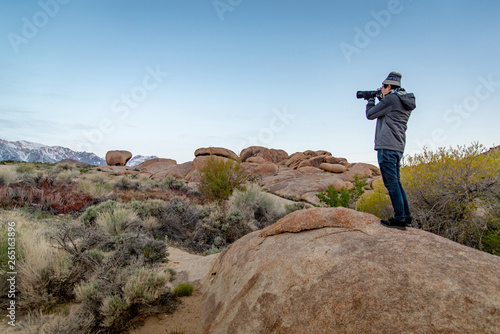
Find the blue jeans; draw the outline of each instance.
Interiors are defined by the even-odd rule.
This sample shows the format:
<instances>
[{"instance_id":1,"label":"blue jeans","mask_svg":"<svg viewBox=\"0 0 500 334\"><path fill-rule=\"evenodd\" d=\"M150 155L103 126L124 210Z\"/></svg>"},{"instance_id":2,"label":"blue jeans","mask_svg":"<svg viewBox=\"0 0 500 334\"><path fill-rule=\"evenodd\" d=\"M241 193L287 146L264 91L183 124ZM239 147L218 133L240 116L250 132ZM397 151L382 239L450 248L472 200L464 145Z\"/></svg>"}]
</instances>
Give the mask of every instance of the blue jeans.
<instances>
[{"instance_id":1,"label":"blue jeans","mask_svg":"<svg viewBox=\"0 0 500 334\"><path fill-rule=\"evenodd\" d=\"M400 170L403 153L401 152L390 150L378 150L377 155L380 168L384 184L388 191L390 196L394 211L394 218L402 221L412 216L411 215L406 194L400 182Z\"/></svg>"}]
</instances>

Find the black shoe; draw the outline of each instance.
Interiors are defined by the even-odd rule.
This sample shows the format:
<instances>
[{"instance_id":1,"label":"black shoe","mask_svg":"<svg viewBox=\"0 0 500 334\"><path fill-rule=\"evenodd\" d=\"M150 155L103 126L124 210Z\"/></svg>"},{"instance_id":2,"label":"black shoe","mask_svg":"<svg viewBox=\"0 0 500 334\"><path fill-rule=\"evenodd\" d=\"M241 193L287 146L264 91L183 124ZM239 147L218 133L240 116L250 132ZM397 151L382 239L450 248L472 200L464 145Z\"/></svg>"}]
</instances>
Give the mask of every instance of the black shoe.
<instances>
[{"instance_id":1,"label":"black shoe","mask_svg":"<svg viewBox=\"0 0 500 334\"><path fill-rule=\"evenodd\" d=\"M405 219L406 228L407 227L412 227L412 217L409 217Z\"/></svg>"},{"instance_id":2,"label":"black shoe","mask_svg":"<svg viewBox=\"0 0 500 334\"><path fill-rule=\"evenodd\" d=\"M381 224L386 227L391 228L395 228L401 230L406 230L406 221L402 221L392 218L388 219L390 220L381 220Z\"/></svg>"}]
</instances>

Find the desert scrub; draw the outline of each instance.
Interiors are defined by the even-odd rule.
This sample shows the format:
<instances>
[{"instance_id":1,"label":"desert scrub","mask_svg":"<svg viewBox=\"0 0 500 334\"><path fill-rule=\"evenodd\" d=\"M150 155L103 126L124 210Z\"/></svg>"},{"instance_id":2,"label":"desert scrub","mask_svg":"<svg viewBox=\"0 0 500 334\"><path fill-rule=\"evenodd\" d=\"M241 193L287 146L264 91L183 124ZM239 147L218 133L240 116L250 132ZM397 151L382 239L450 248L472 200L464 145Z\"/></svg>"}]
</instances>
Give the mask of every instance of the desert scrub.
<instances>
[{"instance_id":1,"label":"desert scrub","mask_svg":"<svg viewBox=\"0 0 500 334\"><path fill-rule=\"evenodd\" d=\"M114 210L114 208L116 208L118 204L117 202L112 200L108 200L108 201L102 203L98 205L88 207L84 213L80 216L80 221L86 225L89 225L94 224L99 214L110 211Z\"/></svg>"},{"instance_id":2,"label":"desert scrub","mask_svg":"<svg viewBox=\"0 0 500 334\"><path fill-rule=\"evenodd\" d=\"M485 148L477 143L467 146L446 149L441 147L436 152L425 149L423 153L408 157L404 162L401 172L401 179L409 201L414 220L418 226L425 230L474 248L484 249L483 237L498 230L498 209L500 205L500 186L499 182L500 168L500 153L498 149L486 152Z\"/></svg>"},{"instance_id":3,"label":"desert scrub","mask_svg":"<svg viewBox=\"0 0 500 334\"><path fill-rule=\"evenodd\" d=\"M389 196L381 180L376 180L373 184L373 190L366 192L361 196L357 202L357 209L358 211L370 213L382 219L389 219L393 215L393 211L391 201Z\"/></svg>"},{"instance_id":4,"label":"desert scrub","mask_svg":"<svg viewBox=\"0 0 500 334\"><path fill-rule=\"evenodd\" d=\"M122 332L130 323L131 319L139 315L148 314L148 315L166 312L171 313L175 307L174 297L166 286L170 279L169 271L159 272L152 268L146 267L133 268L135 264L118 272L115 268L103 268L96 273L95 277L86 282L81 283L75 287L75 295L77 300L81 302L79 309L68 317L76 322L83 313L92 314L91 321L85 324L85 332L96 332L113 333ZM67 322L62 326L67 329L71 324ZM105 279L98 278L105 275Z\"/></svg>"},{"instance_id":5,"label":"desert scrub","mask_svg":"<svg viewBox=\"0 0 500 334\"><path fill-rule=\"evenodd\" d=\"M258 228L262 228L271 224L272 224L285 215L284 207L276 202L270 195L266 193L256 184L252 184L244 190L236 190L231 196L228 201L230 210L230 213L235 210L240 212L244 221L247 222L255 222ZM227 223L232 223L230 214L226 219Z\"/></svg>"},{"instance_id":6,"label":"desert scrub","mask_svg":"<svg viewBox=\"0 0 500 334\"><path fill-rule=\"evenodd\" d=\"M209 156L205 161L204 165L200 170L200 180L199 189L201 193L211 200L214 200L219 202L228 198L232 193L234 189L240 189L247 178L246 174L241 169L240 163L229 159L221 158L214 156Z\"/></svg>"},{"instance_id":7,"label":"desert scrub","mask_svg":"<svg viewBox=\"0 0 500 334\"><path fill-rule=\"evenodd\" d=\"M101 174L91 174L85 178L79 181L78 188L80 191L91 196L93 198L100 199L105 197L111 193L113 188L112 184L108 182L107 178Z\"/></svg>"},{"instance_id":8,"label":"desert scrub","mask_svg":"<svg viewBox=\"0 0 500 334\"><path fill-rule=\"evenodd\" d=\"M178 296L180 297L187 296L191 296L194 290L194 288L192 284L188 283L181 283L174 289L174 293Z\"/></svg>"},{"instance_id":9,"label":"desert scrub","mask_svg":"<svg viewBox=\"0 0 500 334\"><path fill-rule=\"evenodd\" d=\"M116 178L112 181L113 187L117 189L124 190L138 190L140 186L140 182L126 175L124 175Z\"/></svg>"},{"instance_id":10,"label":"desert scrub","mask_svg":"<svg viewBox=\"0 0 500 334\"><path fill-rule=\"evenodd\" d=\"M180 179L176 179L175 177L169 175L166 178L158 183L167 189L178 190L180 190L185 184L184 180Z\"/></svg>"},{"instance_id":11,"label":"desert scrub","mask_svg":"<svg viewBox=\"0 0 500 334\"><path fill-rule=\"evenodd\" d=\"M29 228L20 228L17 239L20 246L23 250L23 258L17 264L17 269L19 276L19 282L17 287L19 291L19 305L23 310L34 309L48 310L59 303L72 299L72 288L70 283L73 272L73 264L69 254L59 249L52 247L46 236L50 232L45 228L33 222L33 226Z\"/></svg>"},{"instance_id":12,"label":"desert scrub","mask_svg":"<svg viewBox=\"0 0 500 334\"><path fill-rule=\"evenodd\" d=\"M139 224L139 220L137 215L133 209L126 208L122 207L118 207L113 210L106 211L101 213L97 216L96 221L97 225L101 227L107 234L112 236L116 236L123 233L128 230L136 228Z\"/></svg>"},{"instance_id":13,"label":"desert scrub","mask_svg":"<svg viewBox=\"0 0 500 334\"><path fill-rule=\"evenodd\" d=\"M149 303L158 298L161 294L165 292L166 286L170 278L169 272L159 273L143 268L136 269L135 274L128 280L123 289L125 299L129 304L138 303Z\"/></svg>"},{"instance_id":14,"label":"desert scrub","mask_svg":"<svg viewBox=\"0 0 500 334\"><path fill-rule=\"evenodd\" d=\"M83 282L76 286L74 290L74 293L77 300L83 302L87 302L95 300L98 298L99 282L98 280L92 280L94 281L87 282Z\"/></svg>"},{"instance_id":15,"label":"desert scrub","mask_svg":"<svg viewBox=\"0 0 500 334\"><path fill-rule=\"evenodd\" d=\"M162 213L167 206L167 202L161 200L149 199L145 201L138 201L134 200L129 203L130 205L135 211L139 216L142 220L152 217L157 217L155 218L161 217Z\"/></svg>"},{"instance_id":16,"label":"desert scrub","mask_svg":"<svg viewBox=\"0 0 500 334\"><path fill-rule=\"evenodd\" d=\"M17 180L17 173L15 167L11 166L6 166L1 168L0 169L0 186L8 186L13 182Z\"/></svg>"},{"instance_id":17,"label":"desert scrub","mask_svg":"<svg viewBox=\"0 0 500 334\"><path fill-rule=\"evenodd\" d=\"M24 174L31 174L35 172L35 167L33 164L29 163L22 162L18 164L17 164L15 168L17 173Z\"/></svg>"}]
</instances>

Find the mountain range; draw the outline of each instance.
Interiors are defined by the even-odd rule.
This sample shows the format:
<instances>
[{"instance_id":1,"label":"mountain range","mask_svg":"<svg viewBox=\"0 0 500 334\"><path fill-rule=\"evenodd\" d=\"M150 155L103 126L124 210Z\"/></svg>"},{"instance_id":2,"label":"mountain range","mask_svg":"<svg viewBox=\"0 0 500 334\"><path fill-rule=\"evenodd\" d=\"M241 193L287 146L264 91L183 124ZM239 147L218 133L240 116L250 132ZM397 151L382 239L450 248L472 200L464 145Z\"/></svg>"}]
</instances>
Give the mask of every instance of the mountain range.
<instances>
[{"instance_id":1,"label":"mountain range","mask_svg":"<svg viewBox=\"0 0 500 334\"><path fill-rule=\"evenodd\" d=\"M78 152L62 146L51 146L22 140L13 142L1 139L0 140L0 161L11 160L15 161L38 162L54 163L66 159L70 159L96 166L106 165L106 160L93 153L85 152ZM150 159L157 158L156 156L146 156L138 155L133 157L127 164L127 165L132 167Z\"/></svg>"}]
</instances>

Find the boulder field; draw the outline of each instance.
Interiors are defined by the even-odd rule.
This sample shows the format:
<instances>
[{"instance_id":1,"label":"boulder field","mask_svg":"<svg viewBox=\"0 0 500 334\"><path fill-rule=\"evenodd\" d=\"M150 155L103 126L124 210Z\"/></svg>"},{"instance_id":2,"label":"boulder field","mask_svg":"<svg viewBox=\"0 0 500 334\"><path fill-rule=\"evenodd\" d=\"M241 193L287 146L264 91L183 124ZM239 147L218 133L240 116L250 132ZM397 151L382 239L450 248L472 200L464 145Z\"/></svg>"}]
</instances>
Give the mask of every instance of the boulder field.
<instances>
[{"instance_id":1,"label":"boulder field","mask_svg":"<svg viewBox=\"0 0 500 334\"><path fill-rule=\"evenodd\" d=\"M373 180L381 174L377 166L364 163L350 163L344 158L335 157L328 151L311 151L299 152L289 155L284 150L270 149L259 146L252 146L241 151L240 156L228 149L216 147L201 148L196 150L194 160L181 164L171 159L152 159L133 167L109 167L105 169L120 174L143 174L155 179L164 178L169 176L182 179L188 182L194 183L199 182L199 171L204 165L206 160L210 157L226 160L239 161L243 170L253 177L255 181L270 192L281 197L313 204L319 204L319 200L315 195L333 185L339 192L342 187L352 188L355 174L367 181L368 185L372 184Z\"/></svg>"}]
</instances>

